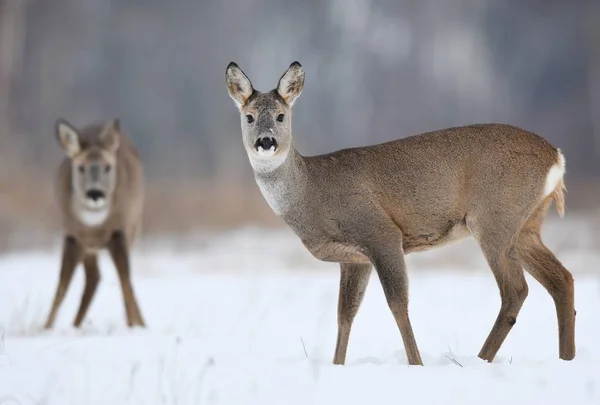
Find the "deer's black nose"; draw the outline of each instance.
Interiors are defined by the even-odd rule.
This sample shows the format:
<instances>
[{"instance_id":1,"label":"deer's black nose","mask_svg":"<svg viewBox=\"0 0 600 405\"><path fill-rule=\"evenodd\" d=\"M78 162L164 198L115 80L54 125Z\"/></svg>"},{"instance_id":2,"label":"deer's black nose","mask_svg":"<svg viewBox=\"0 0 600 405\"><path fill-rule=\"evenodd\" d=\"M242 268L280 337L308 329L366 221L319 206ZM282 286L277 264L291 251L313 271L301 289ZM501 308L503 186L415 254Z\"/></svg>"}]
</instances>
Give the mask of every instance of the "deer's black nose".
<instances>
[{"instance_id":1,"label":"deer's black nose","mask_svg":"<svg viewBox=\"0 0 600 405\"><path fill-rule=\"evenodd\" d=\"M105 195L103 191L95 189L91 189L86 192L86 197L91 200L96 201L100 199L105 198Z\"/></svg>"},{"instance_id":2,"label":"deer's black nose","mask_svg":"<svg viewBox=\"0 0 600 405\"><path fill-rule=\"evenodd\" d=\"M272 137L266 136L268 137L262 137L257 139L255 143L255 147L257 150L259 146L263 148L265 150L270 150L273 145L276 149L277 147L277 141Z\"/></svg>"}]
</instances>

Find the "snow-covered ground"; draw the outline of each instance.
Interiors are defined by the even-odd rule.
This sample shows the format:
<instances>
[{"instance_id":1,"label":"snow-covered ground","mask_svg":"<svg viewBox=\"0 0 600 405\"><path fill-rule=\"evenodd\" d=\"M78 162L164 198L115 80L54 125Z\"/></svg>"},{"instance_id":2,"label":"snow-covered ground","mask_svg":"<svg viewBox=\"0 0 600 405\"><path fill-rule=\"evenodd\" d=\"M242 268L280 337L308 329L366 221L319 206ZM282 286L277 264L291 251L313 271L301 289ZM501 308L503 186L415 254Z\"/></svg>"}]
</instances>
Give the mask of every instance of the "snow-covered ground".
<instances>
[{"instance_id":1,"label":"snow-covered ground","mask_svg":"<svg viewBox=\"0 0 600 405\"><path fill-rule=\"evenodd\" d=\"M225 234L149 241L138 246L133 256L134 286L148 329L128 330L125 326L124 311L117 278L107 255L101 258L102 281L82 329L71 328L83 286L83 272L78 270L53 331L41 331L58 279L59 247L48 251L14 252L0 258L0 404L145 404L463 404L600 404L600 253L583 219L550 223L545 232L549 245L576 277L577 357L572 363L559 360L555 311L549 295L529 276L530 293L517 322L492 365L476 358L499 310L499 294L493 278L474 242L464 242L430 252L407 257L411 282L411 318L425 367L408 367L400 336L374 274L351 335L346 366L331 365L335 342L338 266L315 261L290 232L247 229Z\"/></svg>"}]
</instances>

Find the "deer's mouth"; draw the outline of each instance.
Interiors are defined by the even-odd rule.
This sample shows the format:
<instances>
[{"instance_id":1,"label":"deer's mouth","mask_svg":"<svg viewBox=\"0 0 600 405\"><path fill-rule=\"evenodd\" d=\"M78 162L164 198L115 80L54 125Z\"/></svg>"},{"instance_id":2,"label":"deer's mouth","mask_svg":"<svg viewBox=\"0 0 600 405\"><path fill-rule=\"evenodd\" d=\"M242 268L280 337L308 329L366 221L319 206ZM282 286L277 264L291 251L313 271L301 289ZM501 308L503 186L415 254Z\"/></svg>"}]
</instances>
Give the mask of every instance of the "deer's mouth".
<instances>
[{"instance_id":1,"label":"deer's mouth","mask_svg":"<svg viewBox=\"0 0 600 405\"><path fill-rule=\"evenodd\" d=\"M106 204L107 200L106 199L106 195L104 191L96 189L90 189L85 193L86 202L87 206L92 209L99 209L103 208Z\"/></svg>"},{"instance_id":2,"label":"deer's mouth","mask_svg":"<svg viewBox=\"0 0 600 405\"><path fill-rule=\"evenodd\" d=\"M265 137L261 137L256 140L254 147L257 152L260 156L273 156L277 150L278 144L275 138L267 136Z\"/></svg>"}]
</instances>

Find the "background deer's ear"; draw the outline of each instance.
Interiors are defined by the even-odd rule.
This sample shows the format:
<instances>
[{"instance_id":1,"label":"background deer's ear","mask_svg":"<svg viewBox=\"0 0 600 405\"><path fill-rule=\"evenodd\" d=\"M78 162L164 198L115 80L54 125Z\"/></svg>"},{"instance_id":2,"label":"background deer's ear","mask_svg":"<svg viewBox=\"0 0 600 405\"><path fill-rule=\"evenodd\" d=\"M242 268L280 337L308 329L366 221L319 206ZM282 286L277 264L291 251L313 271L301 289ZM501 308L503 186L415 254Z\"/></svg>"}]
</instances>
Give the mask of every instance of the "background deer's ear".
<instances>
[{"instance_id":1,"label":"background deer's ear","mask_svg":"<svg viewBox=\"0 0 600 405\"><path fill-rule=\"evenodd\" d=\"M244 107L254 91L252 84L248 78L235 62L230 62L226 69L226 83L229 95L234 101L238 107L240 109Z\"/></svg>"},{"instance_id":2,"label":"background deer's ear","mask_svg":"<svg viewBox=\"0 0 600 405\"><path fill-rule=\"evenodd\" d=\"M277 91L280 96L284 99L287 104L291 107L302 92L304 84L305 73L300 63L296 61L292 63L288 69L279 80Z\"/></svg>"},{"instance_id":3,"label":"background deer's ear","mask_svg":"<svg viewBox=\"0 0 600 405\"><path fill-rule=\"evenodd\" d=\"M57 120L55 126L56 136L59 142L62 147L66 152L69 157L73 157L79 153L81 149L81 141L80 136L77 130L69 123L65 120L61 118Z\"/></svg>"},{"instance_id":4,"label":"background deer's ear","mask_svg":"<svg viewBox=\"0 0 600 405\"><path fill-rule=\"evenodd\" d=\"M116 152L120 144L120 119L116 118L108 122L103 129L101 134L100 139L104 147L112 152Z\"/></svg>"}]
</instances>

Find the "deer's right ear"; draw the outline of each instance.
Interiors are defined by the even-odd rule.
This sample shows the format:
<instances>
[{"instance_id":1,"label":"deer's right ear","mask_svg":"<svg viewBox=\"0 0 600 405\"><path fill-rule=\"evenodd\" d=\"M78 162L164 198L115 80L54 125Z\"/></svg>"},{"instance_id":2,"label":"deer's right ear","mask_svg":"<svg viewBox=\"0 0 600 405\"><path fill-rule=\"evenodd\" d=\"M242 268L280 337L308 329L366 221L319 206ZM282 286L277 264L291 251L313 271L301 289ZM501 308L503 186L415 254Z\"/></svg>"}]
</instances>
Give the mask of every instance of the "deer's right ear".
<instances>
[{"instance_id":1,"label":"deer's right ear","mask_svg":"<svg viewBox=\"0 0 600 405\"><path fill-rule=\"evenodd\" d=\"M226 83L230 97L234 100L239 109L243 107L254 92L253 86L248 78L235 62L230 62L226 69Z\"/></svg>"},{"instance_id":2,"label":"deer's right ear","mask_svg":"<svg viewBox=\"0 0 600 405\"><path fill-rule=\"evenodd\" d=\"M58 119L55 125L56 131L56 136L61 145L66 152L68 156L72 157L76 155L81 150L80 137L78 133L73 126L63 119Z\"/></svg>"}]
</instances>

